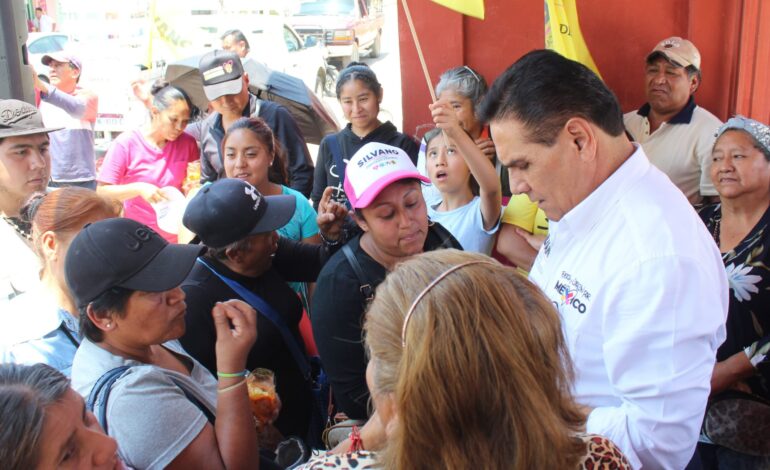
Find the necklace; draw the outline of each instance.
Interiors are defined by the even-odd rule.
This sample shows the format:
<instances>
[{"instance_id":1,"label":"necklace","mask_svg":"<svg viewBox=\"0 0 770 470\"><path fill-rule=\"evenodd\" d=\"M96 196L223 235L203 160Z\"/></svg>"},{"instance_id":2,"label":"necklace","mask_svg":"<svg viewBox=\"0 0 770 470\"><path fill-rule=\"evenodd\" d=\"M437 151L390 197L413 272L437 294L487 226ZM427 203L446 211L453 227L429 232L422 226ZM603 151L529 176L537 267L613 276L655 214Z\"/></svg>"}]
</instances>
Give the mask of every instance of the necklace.
<instances>
[{"instance_id":1,"label":"necklace","mask_svg":"<svg viewBox=\"0 0 770 470\"><path fill-rule=\"evenodd\" d=\"M721 217L717 219L716 219L714 223L714 227L712 231L712 235L718 247L720 243L720 235Z\"/></svg>"},{"instance_id":2,"label":"necklace","mask_svg":"<svg viewBox=\"0 0 770 470\"><path fill-rule=\"evenodd\" d=\"M30 242L32 241L31 230L31 223L24 222L17 218L13 217L2 216L2 219L8 224L24 239Z\"/></svg>"}]
</instances>

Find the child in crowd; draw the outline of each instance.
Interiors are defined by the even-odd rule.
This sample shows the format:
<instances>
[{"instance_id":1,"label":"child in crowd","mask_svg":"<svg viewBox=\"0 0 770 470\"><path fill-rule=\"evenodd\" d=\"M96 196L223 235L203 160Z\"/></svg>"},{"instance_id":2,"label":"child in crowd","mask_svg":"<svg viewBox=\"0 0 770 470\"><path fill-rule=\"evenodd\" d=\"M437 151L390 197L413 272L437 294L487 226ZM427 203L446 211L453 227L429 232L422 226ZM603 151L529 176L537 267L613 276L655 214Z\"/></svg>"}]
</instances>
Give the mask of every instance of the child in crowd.
<instances>
[{"instance_id":1,"label":"child in crowd","mask_svg":"<svg viewBox=\"0 0 770 470\"><path fill-rule=\"evenodd\" d=\"M490 254L494 243L494 236L499 227L501 212L501 184L493 165L463 128L456 114L447 100L440 100L430 107L437 128L426 134L426 169L432 184L440 193L440 199L428 204L428 214L430 219L444 225L460 243L464 250Z\"/></svg>"},{"instance_id":2,"label":"child in crowd","mask_svg":"<svg viewBox=\"0 0 770 470\"><path fill-rule=\"evenodd\" d=\"M383 93L382 87L373 71L365 64L353 62L340 72L336 87L336 93L345 117L349 122L346 127L336 134L327 135L320 144L315 168L313 190L311 196L316 209L326 187L331 186L336 188L334 196L336 200L346 200L343 185L346 165L349 159L366 143L375 142L386 144L403 149L415 163L419 148L413 139L397 130L389 120L383 123L378 119Z\"/></svg>"}]
</instances>

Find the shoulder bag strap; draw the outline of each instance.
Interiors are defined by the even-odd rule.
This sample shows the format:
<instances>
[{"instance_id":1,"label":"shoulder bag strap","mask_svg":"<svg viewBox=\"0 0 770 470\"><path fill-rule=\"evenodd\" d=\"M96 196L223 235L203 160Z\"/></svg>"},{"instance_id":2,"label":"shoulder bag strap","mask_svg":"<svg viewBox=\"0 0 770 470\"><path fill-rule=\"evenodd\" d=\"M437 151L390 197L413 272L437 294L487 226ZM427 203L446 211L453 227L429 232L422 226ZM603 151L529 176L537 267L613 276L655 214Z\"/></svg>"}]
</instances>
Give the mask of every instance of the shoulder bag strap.
<instances>
[{"instance_id":1,"label":"shoulder bag strap","mask_svg":"<svg viewBox=\"0 0 770 470\"><path fill-rule=\"evenodd\" d=\"M97 381L91 391L86 401L87 408L93 412L103 429L105 433L108 433L108 427L106 415L107 411L107 405L112 386L120 378L132 367L124 365L112 369L104 373ZM171 377L169 377L174 384L181 389L187 399L197 407L206 417L210 424L215 425L215 417L213 413L179 381Z\"/></svg>"},{"instance_id":2,"label":"shoulder bag strap","mask_svg":"<svg viewBox=\"0 0 770 470\"><path fill-rule=\"evenodd\" d=\"M202 259L198 257L197 262L204 266L221 280L237 294L274 324L281 334L285 343L290 351L302 374L305 379L309 381L311 371L305 353L301 350L297 340L291 333L283 317L277 312L263 299L253 292L234 280L222 275Z\"/></svg>"},{"instance_id":3,"label":"shoulder bag strap","mask_svg":"<svg viewBox=\"0 0 770 470\"><path fill-rule=\"evenodd\" d=\"M370 301L374 299L374 289L367 280L362 268L349 245L346 244L342 246L342 251L347 259L360 283L360 291L365 297L366 301Z\"/></svg>"},{"instance_id":4,"label":"shoulder bag strap","mask_svg":"<svg viewBox=\"0 0 770 470\"><path fill-rule=\"evenodd\" d=\"M108 429L106 417L107 403L112 386L131 366L119 366L104 373L96 382L88 396L86 401L86 405L89 410L93 412L105 433L108 433Z\"/></svg>"}]
</instances>

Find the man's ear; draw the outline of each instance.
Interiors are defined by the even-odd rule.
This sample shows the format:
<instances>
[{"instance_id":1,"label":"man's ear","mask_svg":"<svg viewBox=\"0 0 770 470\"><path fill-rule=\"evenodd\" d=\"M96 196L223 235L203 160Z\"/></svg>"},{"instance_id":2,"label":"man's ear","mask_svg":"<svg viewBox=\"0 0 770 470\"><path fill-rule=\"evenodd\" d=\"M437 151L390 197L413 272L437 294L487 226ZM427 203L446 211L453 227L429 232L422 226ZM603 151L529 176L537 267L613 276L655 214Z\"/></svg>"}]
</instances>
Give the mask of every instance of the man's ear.
<instances>
[{"instance_id":1,"label":"man's ear","mask_svg":"<svg viewBox=\"0 0 770 470\"><path fill-rule=\"evenodd\" d=\"M580 156L581 160L585 161L589 161L594 159L596 152L596 135L595 130L591 123L585 119L580 117L575 117L568 120L565 124L564 128L576 151Z\"/></svg>"},{"instance_id":2,"label":"man's ear","mask_svg":"<svg viewBox=\"0 0 770 470\"><path fill-rule=\"evenodd\" d=\"M693 73L691 77L690 78L690 95L694 94L699 87L700 85L700 80L697 73Z\"/></svg>"},{"instance_id":3,"label":"man's ear","mask_svg":"<svg viewBox=\"0 0 770 470\"><path fill-rule=\"evenodd\" d=\"M225 251L225 255L229 261L236 263L240 261L242 257L241 250L236 248L227 248Z\"/></svg>"}]
</instances>

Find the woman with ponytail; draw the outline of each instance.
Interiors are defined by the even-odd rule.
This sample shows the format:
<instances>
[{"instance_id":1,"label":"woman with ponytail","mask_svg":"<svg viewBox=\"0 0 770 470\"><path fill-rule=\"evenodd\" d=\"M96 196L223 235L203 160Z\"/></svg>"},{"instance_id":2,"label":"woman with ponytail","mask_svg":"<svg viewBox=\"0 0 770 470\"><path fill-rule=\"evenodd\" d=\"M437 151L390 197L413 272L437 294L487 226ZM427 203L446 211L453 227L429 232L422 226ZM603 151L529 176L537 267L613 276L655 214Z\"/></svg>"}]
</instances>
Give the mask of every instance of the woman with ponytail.
<instances>
[{"instance_id":1,"label":"woman with ponytail","mask_svg":"<svg viewBox=\"0 0 770 470\"><path fill-rule=\"evenodd\" d=\"M123 202L126 217L140 222L152 228L170 242L175 244L177 236L158 227L155 211L151 205L168 199L162 188L171 187L181 190L187 171L187 164L200 158L199 150L195 139L184 132L194 108L189 98L184 91L160 80L153 85L151 92L151 120L144 129L124 132L111 144L97 178L99 193Z\"/></svg>"}]
</instances>

